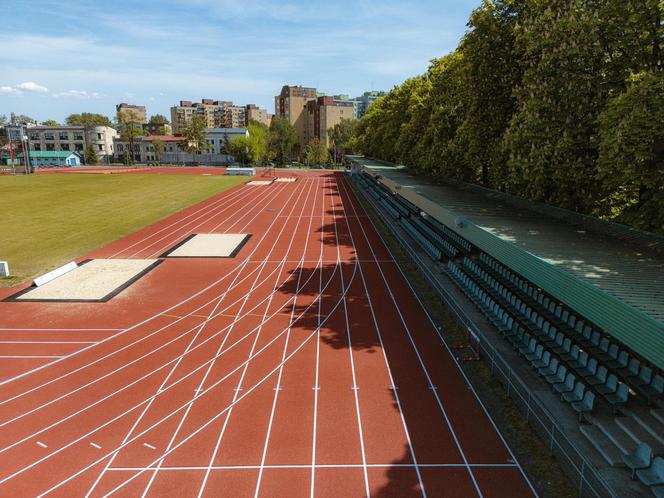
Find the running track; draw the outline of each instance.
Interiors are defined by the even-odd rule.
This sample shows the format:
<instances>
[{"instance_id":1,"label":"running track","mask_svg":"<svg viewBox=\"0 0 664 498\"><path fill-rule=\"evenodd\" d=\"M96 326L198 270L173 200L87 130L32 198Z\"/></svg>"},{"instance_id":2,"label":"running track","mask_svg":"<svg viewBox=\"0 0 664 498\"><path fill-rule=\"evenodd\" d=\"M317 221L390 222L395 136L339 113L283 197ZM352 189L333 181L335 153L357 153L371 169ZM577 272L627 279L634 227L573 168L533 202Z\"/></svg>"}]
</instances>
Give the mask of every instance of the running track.
<instances>
[{"instance_id":1,"label":"running track","mask_svg":"<svg viewBox=\"0 0 664 498\"><path fill-rule=\"evenodd\" d=\"M169 259L106 303L0 303L0 496L336 496L530 496L534 491L374 228L343 175L324 172L298 174L298 181L261 187L238 186L93 253L89 257L156 257L190 234L211 232L252 233L251 239L234 259Z\"/></svg>"}]
</instances>

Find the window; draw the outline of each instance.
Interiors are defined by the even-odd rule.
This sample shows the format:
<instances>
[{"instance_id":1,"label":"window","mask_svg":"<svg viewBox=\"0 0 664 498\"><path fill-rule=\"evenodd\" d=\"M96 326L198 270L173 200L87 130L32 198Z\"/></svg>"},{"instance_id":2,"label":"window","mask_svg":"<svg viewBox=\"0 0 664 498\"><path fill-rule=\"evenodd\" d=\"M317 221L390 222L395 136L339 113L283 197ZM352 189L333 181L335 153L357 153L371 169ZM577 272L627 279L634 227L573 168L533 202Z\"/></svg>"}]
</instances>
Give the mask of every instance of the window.
<instances>
[{"instance_id":1,"label":"window","mask_svg":"<svg viewBox=\"0 0 664 498\"><path fill-rule=\"evenodd\" d=\"M59 140L68 140L68 133L66 132L60 132L59 135Z\"/></svg>"},{"instance_id":2,"label":"window","mask_svg":"<svg viewBox=\"0 0 664 498\"><path fill-rule=\"evenodd\" d=\"M69 151L70 149L70 145L67 143L63 143L65 144L61 144L61 149L64 151Z\"/></svg>"},{"instance_id":3,"label":"window","mask_svg":"<svg viewBox=\"0 0 664 498\"><path fill-rule=\"evenodd\" d=\"M36 143L32 145L34 146L33 147L35 151L41 151L41 144L37 143Z\"/></svg>"},{"instance_id":4,"label":"window","mask_svg":"<svg viewBox=\"0 0 664 498\"><path fill-rule=\"evenodd\" d=\"M78 140L82 141L84 139L82 134L77 134L74 136L74 140Z\"/></svg>"},{"instance_id":5,"label":"window","mask_svg":"<svg viewBox=\"0 0 664 498\"><path fill-rule=\"evenodd\" d=\"M97 133L97 138L98 140L102 140L103 136L102 133Z\"/></svg>"},{"instance_id":6,"label":"window","mask_svg":"<svg viewBox=\"0 0 664 498\"><path fill-rule=\"evenodd\" d=\"M103 146L102 144L98 144L98 149L99 151L103 151Z\"/></svg>"},{"instance_id":7,"label":"window","mask_svg":"<svg viewBox=\"0 0 664 498\"><path fill-rule=\"evenodd\" d=\"M46 144L46 150L49 151L54 151L54 144L48 143L50 144Z\"/></svg>"},{"instance_id":8,"label":"window","mask_svg":"<svg viewBox=\"0 0 664 498\"><path fill-rule=\"evenodd\" d=\"M78 151L83 151L83 144L75 144L75 150Z\"/></svg>"},{"instance_id":9,"label":"window","mask_svg":"<svg viewBox=\"0 0 664 498\"><path fill-rule=\"evenodd\" d=\"M33 141L38 141L40 140L39 135L35 134L31 135L30 136L30 140Z\"/></svg>"},{"instance_id":10,"label":"window","mask_svg":"<svg viewBox=\"0 0 664 498\"><path fill-rule=\"evenodd\" d=\"M44 140L54 140L54 134L52 133L45 133L44 136Z\"/></svg>"}]
</instances>

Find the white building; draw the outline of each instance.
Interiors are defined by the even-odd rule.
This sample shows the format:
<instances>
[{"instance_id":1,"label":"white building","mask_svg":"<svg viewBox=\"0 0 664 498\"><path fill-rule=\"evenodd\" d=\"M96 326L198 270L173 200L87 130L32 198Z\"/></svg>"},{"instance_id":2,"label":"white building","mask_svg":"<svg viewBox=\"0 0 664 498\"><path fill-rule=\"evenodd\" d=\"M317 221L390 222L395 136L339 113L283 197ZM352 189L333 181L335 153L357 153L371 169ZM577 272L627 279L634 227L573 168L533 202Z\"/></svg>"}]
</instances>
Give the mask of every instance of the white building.
<instances>
[{"instance_id":1,"label":"white building","mask_svg":"<svg viewBox=\"0 0 664 498\"><path fill-rule=\"evenodd\" d=\"M40 152L77 152L82 158L87 147L93 147L99 161L103 163L111 162L114 154L114 139L119 135L115 129L105 126L34 126L27 128L30 150Z\"/></svg>"}]
</instances>

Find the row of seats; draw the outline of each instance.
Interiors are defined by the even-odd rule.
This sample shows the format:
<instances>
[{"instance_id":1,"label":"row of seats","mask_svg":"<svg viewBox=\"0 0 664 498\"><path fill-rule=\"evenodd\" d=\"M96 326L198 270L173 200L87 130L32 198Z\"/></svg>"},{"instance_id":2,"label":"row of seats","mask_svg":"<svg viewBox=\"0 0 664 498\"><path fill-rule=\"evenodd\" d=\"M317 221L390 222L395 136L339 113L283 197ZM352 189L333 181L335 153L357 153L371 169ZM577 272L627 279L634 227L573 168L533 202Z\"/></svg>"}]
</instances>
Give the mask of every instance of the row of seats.
<instances>
[{"instance_id":1,"label":"row of seats","mask_svg":"<svg viewBox=\"0 0 664 498\"><path fill-rule=\"evenodd\" d=\"M429 239L434 242L443 253L449 258L453 258L457 256L458 252L457 248L442 235L431 229L420 217L416 218L412 218L412 223Z\"/></svg>"},{"instance_id":2,"label":"row of seats","mask_svg":"<svg viewBox=\"0 0 664 498\"><path fill-rule=\"evenodd\" d=\"M486 269L502 284L520 292L520 296L526 303L526 313L540 330L548 322L572 341L578 343L597 360L596 368L600 368L603 362L611 373L625 382L636 392L644 397L649 404L664 399L664 375L655 373L650 365L644 364L626 350L621 348L619 344L576 317L574 313L566 309L559 303L552 299L528 282L486 254L481 253L479 264L472 262L470 267Z\"/></svg>"},{"instance_id":3,"label":"row of seats","mask_svg":"<svg viewBox=\"0 0 664 498\"><path fill-rule=\"evenodd\" d=\"M658 457L653 459L653 449L645 443L640 443L634 452L623 456L622 458L624 463L632 472L632 479L637 479L650 488L657 497L664 497L664 458Z\"/></svg>"},{"instance_id":4,"label":"row of seats","mask_svg":"<svg viewBox=\"0 0 664 498\"><path fill-rule=\"evenodd\" d=\"M445 225L432 218L428 216L422 220L427 224L433 229L442 232L446 236L455 244L456 244L459 249L468 253L472 252L473 248L472 244Z\"/></svg>"},{"instance_id":5,"label":"row of seats","mask_svg":"<svg viewBox=\"0 0 664 498\"><path fill-rule=\"evenodd\" d=\"M418 231L416 227L408 220L404 218L402 225L409 234L427 253L432 259L436 260L440 260L442 257L442 253L440 249L433 243Z\"/></svg>"},{"instance_id":6,"label":"row of seats","mask_svg":"<svg viewBox=\"0 0 664 498\"><path fill-rule=\"evenodd\" d=\"M570 359L551 350L515 323L513 318L507 313L467 274L450 260L448 266L449 274L462 290L499 329L512 343L516 350L526 358L541 376L551 385L553 390L578 413L580 417L593 411L595 400L595 394L584 382L579 369L576 376L564 363L565 359ZM511 318L513 325L509 327L508 327Z\"/></svg>"},{"instance_id":7,"label":"row of seats","mask_svg":"<svg viewBox=\"0 0 664 498\"><path fill-rule=\"evenodd\" d=\"M596 380L602 384L593 384L595 391L603 396L615 409L626 404L629 398L629 390L626 384L618 381L617 377L613 374L607 375L609 371L586 351L583 346L573 342L573 338L567 337L555 327L535 312L526 312L529 308L508 289L503 286L471 261L464 258L463 265L484 284L486 293L495 305L492 311L496 324L501 332L506 333L517 334L519 328L523 329L526 336L530 338L545 349L549 350L556 356L563 361L563 365L558 366L560 376L564 380L568 380L565 376L569 374L568 369L573 370L584 379L598 376ZM544 356L542 350L540 357Z\"/></svg>"}]
</instances>

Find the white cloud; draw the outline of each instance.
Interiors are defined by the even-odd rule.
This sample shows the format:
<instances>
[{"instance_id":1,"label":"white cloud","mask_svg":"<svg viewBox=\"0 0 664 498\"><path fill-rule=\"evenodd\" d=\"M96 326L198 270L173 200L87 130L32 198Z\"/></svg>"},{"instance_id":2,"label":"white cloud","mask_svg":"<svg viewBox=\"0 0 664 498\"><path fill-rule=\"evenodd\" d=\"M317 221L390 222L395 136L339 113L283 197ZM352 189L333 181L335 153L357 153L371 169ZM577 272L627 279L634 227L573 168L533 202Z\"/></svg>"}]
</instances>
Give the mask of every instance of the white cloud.
<instances>
[{"instance_id":1,"label":"white cloud","mask_svg":"<svg viewBox=\"0 0 664 498\"><path fill-rule=\"evenodd\" d=\"M42 93L48 93L48 88L35 82L29 81L28 82L24 82L17 85L14 87L17 89L23 90L31 92Z\"/></svg>"},{"instance_id":2,"label":"white cloud","mask_svg":"<svg viewBox=\"0 0 664 498\"><path fill-rule=\"evenodd\" d=\"M55 94L56 97L62 97L75 98L84 100L97 99L101 97L99 93L95 92L90 92L82 90L69 90L61 92Z\"/></svg>"},{"instance_id":3,"label":"white cloud","mask_svg":"<svg viewBox=\"0 0 664 498\"><path fill-rule=\"evenodd\" d=\"M13 87L9 86L0 86L0 94L9 94L20 95L21 93L19 90Z\"/></svg>"}]
</instances>

